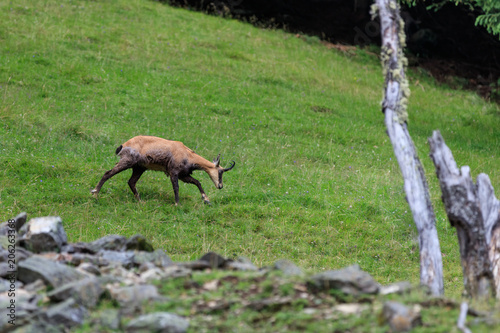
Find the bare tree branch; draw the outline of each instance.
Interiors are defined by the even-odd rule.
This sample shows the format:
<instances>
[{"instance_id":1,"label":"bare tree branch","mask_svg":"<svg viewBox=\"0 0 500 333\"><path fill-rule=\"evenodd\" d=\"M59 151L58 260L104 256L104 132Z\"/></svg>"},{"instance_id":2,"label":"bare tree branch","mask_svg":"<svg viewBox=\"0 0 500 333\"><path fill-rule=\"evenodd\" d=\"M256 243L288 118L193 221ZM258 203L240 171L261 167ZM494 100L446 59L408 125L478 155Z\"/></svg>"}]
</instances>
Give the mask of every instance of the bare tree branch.
<instances>
[{"instance_id":1,"label":"bare tree branch","mask_svg":"<svg viewBox=\"0 0 500 333\"><path fill-rule=\"evenodd\" d=\"M404 24L399 13L399 6L395 0L376 0L372 8L373 15L378 9L381 24L382 44L382 59L385 78L385 96L382 107L385 115L385 125L404 179L404 186L406 197L419 233L420 257L420 280L422 285L428 286L434 295L442 295L444 292L441 254L437 232L435 225L435 217L431 202L425 175L414 145L408 132L406 107L410 93L404 70L407 62L402 50L405 45L403 28Z\"/></svg>"}]
</instances>

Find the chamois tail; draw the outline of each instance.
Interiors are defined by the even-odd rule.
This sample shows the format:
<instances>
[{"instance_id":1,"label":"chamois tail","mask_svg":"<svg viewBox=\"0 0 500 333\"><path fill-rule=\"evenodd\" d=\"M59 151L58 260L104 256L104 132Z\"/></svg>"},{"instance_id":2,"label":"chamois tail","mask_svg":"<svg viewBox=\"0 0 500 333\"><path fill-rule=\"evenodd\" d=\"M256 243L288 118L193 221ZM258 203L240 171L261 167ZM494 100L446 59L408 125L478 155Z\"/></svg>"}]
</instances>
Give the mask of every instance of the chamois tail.
<instances>
[{"instance_id":1,"label":"chamois tail","mask_svg":"<svg viewBox=\"0 0 500 333\"><path fill-rule=\"evenodd\" d=\"M123 147L121 144L116 150L115 153L117 155L120 153Z\"/></svg>"}]
</instances>

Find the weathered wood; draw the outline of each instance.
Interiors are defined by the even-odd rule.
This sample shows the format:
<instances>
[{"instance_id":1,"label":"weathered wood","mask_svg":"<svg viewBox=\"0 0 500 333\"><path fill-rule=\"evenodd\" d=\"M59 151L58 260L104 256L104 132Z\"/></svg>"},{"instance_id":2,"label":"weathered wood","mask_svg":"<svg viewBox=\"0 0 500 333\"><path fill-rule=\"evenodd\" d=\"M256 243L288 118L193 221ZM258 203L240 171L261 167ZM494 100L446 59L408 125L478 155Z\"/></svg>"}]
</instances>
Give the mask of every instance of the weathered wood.
<instances>
[{"instance_id":1,"label":"weathered wood","mask_svg":"<svg viewBox=\"0 0 500 333\"><path fill-rule=\"evenodd\" d=\"M404 188L409 206L419 233L420 257L420 280L422 285L428 286L433 295L442 295L444 292L441 254L437 232L435 225L435 217L431 202L425 175L414 145L408 132L406 106L409 95L409 89L404 70L406 61L402 49L405 44L404 40L403 23L399 13L399 6L395 0L376 0L376 4L372 8L372 13L378 10L381 24L382 44L382 57L385 79L385 96L382 107L385 115L385 125L404 179Z\"/></svg>"},{"instance_id":2,"label":"weathered wood","mask_svg":"<svg viewBox=\"0 0 500 333\"><path fill-rule=\"evenodd\" d=\"M485 174L479 174L475 185L471 179L469 166L458 168L450 150L446 145L439 131L434 131L432 136L429 140L431 151L430 155L435 165L442 192L442 199L451 225L456 228L459 242L465 289L472 297L486 297L495 296L500 299L500 202L495 196L489 177Z\"/></svg>"}]
</instances>

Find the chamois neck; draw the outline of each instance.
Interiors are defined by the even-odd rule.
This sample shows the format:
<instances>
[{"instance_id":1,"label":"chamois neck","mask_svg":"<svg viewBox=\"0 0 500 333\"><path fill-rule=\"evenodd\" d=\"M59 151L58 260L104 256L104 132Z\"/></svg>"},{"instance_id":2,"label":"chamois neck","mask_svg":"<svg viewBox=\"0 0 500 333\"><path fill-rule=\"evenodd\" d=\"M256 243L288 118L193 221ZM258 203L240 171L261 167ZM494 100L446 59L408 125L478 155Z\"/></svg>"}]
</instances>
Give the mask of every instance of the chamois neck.
<instances>
[{"instance_id":1,"label":"chamois neck","mask_svg":"<svg viewBox=\"0 0 500 333\"><path fill-rule=\"evenodd\" d=\"M214 169L215 167L214 163L209 161L202 157L198 155L196 155L197 157L195 164L197 165L197 169L203 170L209 173L209 171Z\"/></svg>"}]
</instances>

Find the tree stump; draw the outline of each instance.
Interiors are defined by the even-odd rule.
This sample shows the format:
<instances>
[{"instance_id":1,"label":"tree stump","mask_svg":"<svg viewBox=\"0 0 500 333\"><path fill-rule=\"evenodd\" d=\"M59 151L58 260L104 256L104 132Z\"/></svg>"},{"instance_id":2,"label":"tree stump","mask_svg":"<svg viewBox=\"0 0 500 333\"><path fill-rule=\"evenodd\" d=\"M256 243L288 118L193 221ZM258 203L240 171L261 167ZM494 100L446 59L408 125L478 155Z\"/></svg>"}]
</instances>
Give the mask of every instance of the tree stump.
<instances>
[{"instance_id":1,"label":"tree stump","mask_svg":"<svg viewBox=\"0 0 500 333\"><path fill-rule=\"evenodd\" d=\"M458 169L456 163L450 150L446 145L439 131L434 131L432 136L429 140L431 151L430 155L435 165L442 192L442 199L451 225L456 228L460 249L461 262L463 271L465 291L472 297L492 297L500 298L500 202L495 196L489 177L482 173L478 175L475 185L471 179L469 166L464 166Z\"/></svg>"}]
</instances>

